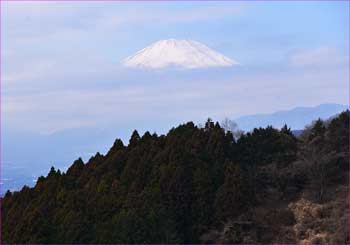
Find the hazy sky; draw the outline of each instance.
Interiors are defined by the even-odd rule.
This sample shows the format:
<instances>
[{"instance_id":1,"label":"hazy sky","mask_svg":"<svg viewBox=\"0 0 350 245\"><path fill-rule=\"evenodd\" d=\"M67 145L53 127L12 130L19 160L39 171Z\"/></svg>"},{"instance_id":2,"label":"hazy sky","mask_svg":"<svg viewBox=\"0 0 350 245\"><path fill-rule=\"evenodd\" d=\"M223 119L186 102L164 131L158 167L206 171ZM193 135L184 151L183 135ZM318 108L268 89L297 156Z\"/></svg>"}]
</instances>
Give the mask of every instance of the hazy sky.
<instances>
[{"instance_id":1,"label":"hazy sky","mask_svg":"<svg viewBox=\"0 0 350 245\"><path fill-rule=\"evenodd\" d=\"M115 126L128 128L153 127L150 129L165 128L187 120L201 121L208 117L219 120L223 118L292 108L296 106L310 106L328 102L348 104L349 82L349 2L176 2L70 2L8 2L2 2L1 42L2 80L2 112L4 127L47 134L70 128ZM169 38L196 40L225 55L238 61L241 65L234 68L184 71L131 71L121 68L118 62L155 41Z\"/></svg>"}]
</instances>

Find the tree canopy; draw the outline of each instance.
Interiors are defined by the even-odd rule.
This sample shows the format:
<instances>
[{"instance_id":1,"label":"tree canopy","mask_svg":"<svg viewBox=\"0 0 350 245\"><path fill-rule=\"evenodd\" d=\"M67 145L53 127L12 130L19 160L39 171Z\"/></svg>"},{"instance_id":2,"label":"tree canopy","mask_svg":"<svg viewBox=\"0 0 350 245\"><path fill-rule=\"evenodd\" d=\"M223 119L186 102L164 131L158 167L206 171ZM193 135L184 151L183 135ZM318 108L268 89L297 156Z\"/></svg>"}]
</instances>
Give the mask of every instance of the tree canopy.
<instances>
[{"instance_id":1,"label":"tree canopy","mask_svg":"<svg viewBox=\"0 0 350 245\"><path fill-rule=\"evenodd\" d=\"M326 124L321 120L316 121L305 137L296 138L286 125L281 130L271 127L259 128L238 137L211 120L207 121L204 128L199 128L191 122L179 126L170 130L167 135L158 135L147 132L141 137L135 129L126 147L118 138L106 155L98 153L85 164L79 157L64 174L52 167L46 177L40 177L33 188L25 187L20 191L12 192L8 191L2 200L2 243L183 243L202 243L202 235L226 222L239 219L243 214L248 214L252 208L268 202L270 190L287 195L295 195L301 189L309 185L315 186L315 193L326 191L326 184L331 183L340 171L348 168L349 145L349 113L344 112ZM295 168L294 162L303 162L318 174L307 175ZM264 241L257 235L255 242ZM237 238L233 241L245 242ZM325 170L329 175L323 176Z\"/></svg>"}]
</instances>

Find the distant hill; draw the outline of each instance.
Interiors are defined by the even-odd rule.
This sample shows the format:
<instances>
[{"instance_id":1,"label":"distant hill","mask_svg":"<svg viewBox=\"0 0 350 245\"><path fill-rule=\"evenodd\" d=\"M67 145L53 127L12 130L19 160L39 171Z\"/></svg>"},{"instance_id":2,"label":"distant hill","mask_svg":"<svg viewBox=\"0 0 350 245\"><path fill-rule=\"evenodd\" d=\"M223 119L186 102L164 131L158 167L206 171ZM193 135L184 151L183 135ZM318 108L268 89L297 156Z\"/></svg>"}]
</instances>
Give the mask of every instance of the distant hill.
<instances>
[{"instance_id":1,"label":"distant hill","mask_svg":"<svg viewBox=\"0 0 350 245\"><path fill-rule=\"evenodd\" d=\"M297 137L301 135L302 135L303 131L304 130L292 130L293 135Z\"/></svg>"},{"instance_id":2,"label":"distant hill","mask_svg":"<svg viewBox=\"0 0 350 245\"><path fill-rule=\"evenodd\" d=\"M299 130L304 128L308 124L314 120L319 118L326 119L346 110L348 108L346 105L334 104L330 103L328 104L323 104L313 107L297 107L290 110L278 111L271 114L258 114L245 116L235 119L240 129L245 131L249 131L254 128L261 127L265 127L271 124L273 127L280 128L286 123L291 129L295 130Z\"/></svg>"},{"instance_id":3,"label":"distant hill","mask_svg":"<svg viewBox=\"0 0 350 245\"><path fill-rule=\"evenodd\" d=\"M106 153L110 144L114 141L114 136L119 135L125 143L136 124L125 127L118 127L111 125L102 128L98 127L90 127L74 129L68 129L51 134L41 134L30 132L12 130L10 128L2 126L1 133L2 142L7 142L2 147L2 186L0 195L4 193L7 189L18 190L21 186L26 185L33 186L38 176L45 174L47 169L52 165L64 170L68 167L67 164L79 156L86 161L98 150L102 153ZM319 117L324 118L328 118L346 109L346 105L324 104L316 107L300 107L287 111L281 111L271 114L261 114L241 117L235 121L242 130L249 131L253 127L264 126L271 124L276 127L281 128L285 122L291 127L294 135L298 136L305 125L310 123ZM155 124L143 124L142 127L138 127L139 132L145 132L146 130L155 131L159 133L165 133L168 127L156 122Z\"/></svg>"},{"instance_id":4,"label":"distant hill","mask_svg":"<svg viewBox=\"0 0 350 245\"><path fill-rule=\"evenodd\" d=\"M308 129L308 137L298 141L289 128L275 129L271 127L255 129L252 133L245 133L236 141L231 132L226 132L218 123L208 120L202 128L191 122L174 127L165 135L145 133L141 136L135 129L127 146L118 138L106 154L97 153L86 162L79 158L65 171L56 170L53 166L46 176L39 177L34 187L24 186L21 191L7 192L1 200L1 236L3 244L194 244L278 244L349 244L348 228L349 212L346 202L348 197L349 145L349 114L342 113L325 124L321 119Z\"/></svg>"}]
</instances>

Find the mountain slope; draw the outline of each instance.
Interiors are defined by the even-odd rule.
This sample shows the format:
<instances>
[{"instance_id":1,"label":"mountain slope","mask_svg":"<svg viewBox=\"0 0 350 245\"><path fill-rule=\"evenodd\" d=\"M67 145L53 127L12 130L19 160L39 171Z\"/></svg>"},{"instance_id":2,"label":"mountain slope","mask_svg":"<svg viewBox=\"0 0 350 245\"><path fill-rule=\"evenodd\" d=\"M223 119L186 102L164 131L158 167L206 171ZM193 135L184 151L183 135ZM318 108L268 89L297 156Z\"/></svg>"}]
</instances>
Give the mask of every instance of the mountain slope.
<instances>
[{"instance_id":1,"label":"mountain slope","mask_svg":"<svg viewBox=\"0 0 350 245\"><path fill-rule=\"evenodd\" d=\"M86 163L78 158L64 174L52 168L47 177L40 177L34 188L23 187L20 192L8 192L1 201L2 227L2 244L74 244L110 244L151 243L155 244L214 243L264 243L298 243L305 234L299 224L306 224L316 232L323 232L322 241L329 243L345 243L350 242L343 230L343 224L337 219L339 212L346 213L346 205L339 211L337 204L328 206L326 212L316 217L324 222L332 221L332 226L320 226L318 222L299 219L299 209L303 209L304 201L293 205L304 192L310 202L325 204L334 198L334 188L348 183L342 178L348 174L349 124L349 114L343 113L326 125L321 120L311 128L307 129L308 133L297 140L288 128L277 130L270 127L245 134L237 141L217 123L208 120L204 128L198 128L191 122L179 126L160 136L146 132L142 137L135 130L126 147L118 138L106 155L97 154ZM339 195L339 201L345 201L346 195ZM311 236L312 242L317 243Z\"/></svg>"},{"instance_id":2,"label":"mountain slope","mask_svg":"<svg viewBox=\"0 0 350 245\"><path fill-rule=\"evenodd\" d=\"M291 129L296 130L304 129L306 125L319 118L323 119L327 119L347 109L347 105L331 104L322 104L314 107L297 107L290 110L280 111L270 114L261 114L251 115L240 117L235 120L240 128L243 130L248 131L258 127L265 127L271 124L273 127L280 128L286 123Z\"/></svg>"},{"instance_id":3,"label":"mountain slope","mask_svg":"<svg viewBox=\"0 0 350 245\"><path fill-rule=\"evenodd\" d=\"M238 64L236 61L232 60L200 43L192 40L183 40L170 39L166 40L160 40L139 51L134 55L127 58L121 64L126 67L134 67L154 69L164 68L173 66L187 69L213 67L230 66Z\"/></svg>"}]
</instances>

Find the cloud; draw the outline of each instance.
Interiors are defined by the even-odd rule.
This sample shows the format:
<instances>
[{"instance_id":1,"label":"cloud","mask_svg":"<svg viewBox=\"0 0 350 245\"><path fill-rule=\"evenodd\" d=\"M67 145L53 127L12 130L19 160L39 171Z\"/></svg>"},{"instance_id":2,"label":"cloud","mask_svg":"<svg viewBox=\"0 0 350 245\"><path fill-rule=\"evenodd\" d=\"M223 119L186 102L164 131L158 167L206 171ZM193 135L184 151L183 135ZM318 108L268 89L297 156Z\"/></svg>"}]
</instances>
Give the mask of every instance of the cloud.
<instances>
[{"instance_id":1,"label":"cloud","mask_svg":"<svg viewBox=\"0 0 350 245\"><path fill-rule=\"evenodd\" d=\"M13 127L17 127L21 126L31 128L44 134L52 133L64 129L100 125L106 122L110 123L119 121L124 123L126 121L139 120L148 116L157 115L162 114L169 106L186 101L196 99L200 99L198 92L182 91L175 93L159 93L151 88L147 89L142 87L127 87L122 89L91 91L64 91L50 92L36 95L18 96L8 96L3 101L3 113L6 114L5 122Z\"/></svg>"},{"instance_id":2,"label":"cloud","mask_svg":"<svg viewBox=\"0 0 350 245\"><path fill-rule=\"evenodd\" d=\"M15 82L32 80L37 79L46 75L55 70L55 66L56 64L54 60L43 60L41 61L37 61L33 63L28 63L25 65L21 66L18 62L16 66L17 69L13 69L13 72L9 71L5 73L2 80L6 83L11 83Z\"/></svg>"},{"instance_id":3,"label":"cloud","mask_svg":"<svg viewBox=\"0 0 350 245\"><path fill-rule=\"evenodd\" d=\"M337 66L348 63L348 56L347 56L343 54L338 50L334 48L328 47L318 47L320 48L309 50L303 51L293 54L290 58L290 62L293 66L300 67L332 67Z\"/></svg>"},{"instance_id":4,"label":"cloud","mask_svg":"<svg viewBox=\"0 0 350 245\"><path fill-rule=\"evenodd\" d=\"M2 35L4 51L1 58L4 65L3 72L3 82L14 84L18 82L22 84L28 81L50 79L56 75L65 74L74 74L91 72L90 67L96 67L103 70L108 66L115 65L118 60L117 56L125 57L126 51L117 46L112 50L116 55L114 64L108 63L105 53L101 52L103 43L113 39L117 44L118 40L128 40L132 29L141 29L146 26L153 28L158 25L166 25L172 23L186 23L226 18L241 14L245 7L240 4L209 4L193 5L185 3L188 7L179 6L175 3L143 4L138 3L132 4L111 3L51 2L4 2L2 10Z\"/></svg>"},{"instance_id":5,"label":"cloud","mask_svg":"<svg viewBox=\"0 0 350 245\"><path fill-rule=\"evenodd\" d=\"M287 71L266 73L264 70L258 73L236 69L231 71L205 71L196 74L190 73L142 73L135 77L135 73L125 74L121 77L115 76L108 78L113 81L111 86L107 88L100 75L93 79L99 82L97 89L85 87L90 81L84 81L74 89L63 88L31 93L10 95L3 98L3 109L5 125L48 134L71 128L88 127L102 127L106 124L112 124L121 128L130 123L141 125L146 122L150 125L172 121L173 123L190 120L204 120L208 117L220 119L229 116L233 117L256 112L256 105L259 104L259 111L270 112L299 105L315 105L326 102L346 103L347 99L347 74L342 71L330 71L326 69L317 72L306 70L291 74ZM313 91L313 96L310 96L309 91ZM279 103L275 104L278 98Z\"/></svg>"},{"instance_id":6,"label":"cloud","mask_svg":"<svg viewBox=\"0 0 350 245\"><path fill-rule=\"evenodd\" d=\"M186 8L180 7L173 3L147 4L134 4L130 5L117 3L86 3L76 2L72 3L62 2L5 2L2 9L5 22L5 29L9 38L16 38L21 37L27 40L53 36L57 36L61 35L65 37L67 34L75 36L78 35L102 33L108 30L116 31L119 28L130 28L130 25L150 25L154 26L172 23L184 23L220 19L242 14L247 7L241 4L203 4L190 6Z\"/></svg>"},{"instance_id":7,"label":"cloud","mask_svg":"<svg viewBox=\"0 0 350 245\"><path fill-rule=\"evenodd\" d=\"M4 13L6 17L20 18L37 17L44 17L44 16L48 17L58 15L58 11L56 11L62 8L62 7L65 8L71 12L75 11L74 10L74 4L69 3L51 2L33 2L27 1L29 2L5 2L3 3Z\"/></svg>"},{"instance_id":8,"label":"cloud","mask_svg":"<svg viewBox=\"0 0 350 245\"><path fill-rule=\"evenodd\" d=\"M218 20L239 15L241 15L247 6L237 5L229 5L199 6L183 9L176 8L176 6L166 5L158 5L151 8L143 6L135 6L125 9L121 15L116 15L115 13L107 12L96 22L98 26L105 26L109 24L115 25L120 24L143 24L162 25L172 23L184 23L213 20Z\"/></svg>"},{"instance_id":9,"label":"cloud","mask_svg":"<svg viewBox=\"0 0 350 245\"><path fill-rule=\"evenodd\" d=\"M280 53L285 53L293 39L287 37L288 43L283 43L277 47L270 39L260 43L264 27L256 24L262 16L249 23L250 16L235 22L230 19L248 13L246 5L234 3L172 3L145 3L85 2L7 2L3 3L3 45L2 61L4 68L2 106L6 125L37 131L48 134L69 128L99 126L107 122L117 124L142 123L148 120L149 124L166 120L173 125L180 120L202 120L209 116L217 118L228 116L237 116L263 110L267 112L292 107L297 103L306 105L324 101L343 103L348 74L341 71L328 69L332 64L343 65L345 57L338 50L327 46L312 50L305 50L292 54L288 61L288 71L281 71L285 66L278 63ZM245 66L225 74L220 71L214 71L198 74L126 74L117 67L118 61L132 52L134 48L168 34L189 32L198 37L216 42L228 42L227 52L241 52L242 59L248 59ZM220 36L215 36L208 28L222 30ZM263 62L259 57L267 57L271 62ZM278 30L271 40L276 40L279 34ZM256 38L251 38L250 33L255 33ZM313 91L314 95L310 98L309 91ZM252 68L252 59L257 65ZM244 44L237 46L237 40ZM267 49L265 43L271 45ZM280 101L276 105L276 97Z\"/></svg>"}]
</instances>

